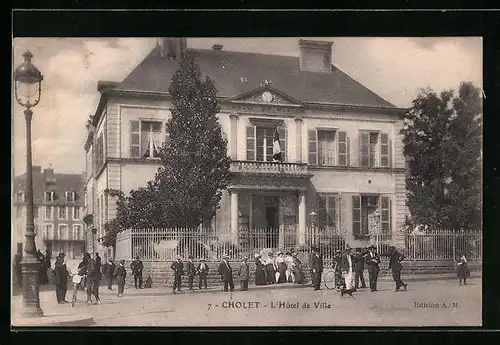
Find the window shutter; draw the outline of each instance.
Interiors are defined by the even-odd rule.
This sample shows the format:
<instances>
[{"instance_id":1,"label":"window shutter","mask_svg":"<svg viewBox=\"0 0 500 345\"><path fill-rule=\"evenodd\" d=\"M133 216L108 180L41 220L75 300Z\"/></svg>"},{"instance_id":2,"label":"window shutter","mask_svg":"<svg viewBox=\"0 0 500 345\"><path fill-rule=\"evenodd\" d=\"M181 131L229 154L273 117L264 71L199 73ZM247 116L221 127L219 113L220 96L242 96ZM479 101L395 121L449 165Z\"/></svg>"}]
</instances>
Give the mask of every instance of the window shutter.
<instances>
[{"instance_id":1,"label":"window shutter","mask_svg":"<svg viewBox=\"0 0 500 345\"><path fill-rule=\"evenodd\" d=\"M387 166L392 167L393 165L393 161L392 161L393 159L392 154L393 156L392 149L393 141L391 140L389 140L389 165Z\"/></svg>"},{"instance_id":2,"label":"window shutter","mask_svg":"<svg viewBox=\"0 0 500 345\"><path fill-rule=\"evenodd\" d=\"M361 234L361 197L358 195L354 195L356 196L352 196L352 217L353 235L358 236L362 235Z\"/></svg>"},{"instance_id":3,"label":"window shutter","mask_svg":"<svg viewBox=\"0 0 500 345\"><path fill-rule=\"evenodd\" d=\"M389 167L389 158L390 154L389 149L389 143L388 134L386 133L381 133L381 138L380 145L381 143L380 150L380 162L382 167Z\"/></svg>"},{"instance_id":4,"label":"window shutter","mask_svg":"<svg viewBox=\"0 0 500 345\"><path fill-rule=\"evenodd\" d=\"M286 162L287 160L287 129L284 127L280 127L282 126L278 127L278 133L280 141L280 147L282 151L282 156L283 162Z\"/></svg>"},{"instance_id":5,"label":"window shutter","mask_svg":"<svg viewBox=\"0 0 500 345\"><path fill-rule=\"evenodd\" d=\"M349 137L345 138L347 139L346 144L346 154L347 166L351 166L350 149L350 139Z\"/></svg>"},{"instance_id":6,"label":"window shutter","mask_svg":"<svg viewBox=\"0 0 500 345\"><path fill-rule=\"evenodd\" d=\"M390 197L386 196L381 196L381 229L381 234L382 234L386 235L391 233L391 209L392 207Z\"/></svg>"},{"instance_id":7,"label":"window shutter","mask_svg":"<svg viewBox=\"0 0 500 345\"><path fill-rule=\"evenodd\" d=\"M343 166L347 166L347 139L346 132L338 132L338 165Z\"/></svg>"},{"instance_id":8,"label":"window shutter","mask_svg":"<svg viewBox=\"0 0 500 345\"><path fill-rule=\"evenodd\" d=\"M246 127L247 147L247 160L256 160L256 152L255 148L256 140L255 130L255 126L248 126Z\"/></svg>"},{"instance_id":9,"label":"window shutter","mask_svg":"<svg viewBox=\"0 0 500 345\"><path fill-rule=\"evenodd\" d=\"M369 140L370 140L368 132L360 132L359 135L359 158L360 166L364 167L368 167L370 162L369 161Z\"/></svg>"},{"instance_id":10,"label":"window shutter","mask_svg":"<svg viewBox=\"0 0 500 345\"><path fill-rule=\"evenodd\" d=\"M309 145L308 152L308 160L310 165L318 165L317 148L317 134L316 129L312 130L308 130L308 141Z\"/></svg>"},{"instance_id":11,"label":"window shutter","mask_svg":"<svg viewBox=\"0 0 500 345\"><path fill-rule=\"evenodd\" d=\"M131 158L139 158L140 156L140 125L139 121L130 121L131 136L130 137L130 154Z\"/></svg>"}]
</instances>

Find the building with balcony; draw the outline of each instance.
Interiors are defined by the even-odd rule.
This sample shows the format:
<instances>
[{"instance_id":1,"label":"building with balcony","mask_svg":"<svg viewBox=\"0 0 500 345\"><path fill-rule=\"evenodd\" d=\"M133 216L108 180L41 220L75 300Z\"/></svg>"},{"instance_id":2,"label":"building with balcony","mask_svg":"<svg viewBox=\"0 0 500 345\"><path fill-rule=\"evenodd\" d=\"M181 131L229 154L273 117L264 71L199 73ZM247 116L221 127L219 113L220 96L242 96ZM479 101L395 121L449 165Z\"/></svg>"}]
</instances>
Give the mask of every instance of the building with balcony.
<instances>
[{"instance_id":1,"label":"building with balcony","mask_svg":"<svg viewBox=\"0 0 500 345\"><path fill-rule=\"evenodd\" d=\"M82 174L65 174L55 173L52 168L43 169L39 166L33 166L33 191L34 213L36 247L42 251L49 250L54 254L53 259L60 252L65 253L67 260L77 260L81 258L82 253L85 249L85 228L82 220L84 203L83 197L84 185L84 179ZM27 210L26 197L26 176L23 174L14 178L12 213L12 255L24 251Z\"/></svg>"},{"instance_id":2,"label":"building with balcony","mask_svg":"<svg viewBox=\"0 0 500 345\"><path fill-rule=\"evenodd\" d=\"M320 232L345 230L347 242L354 246L368 244L375 213L379 215L378 230L388 242L398 241L405 216L405 163L401 131L405 110L392 105L332 65L332 42L300 40L298 44L299 57L283 56L227 51L217 44L211 50L189 49L185 38L161 38L158 44L122 82L99 82L100 101L96 111L88 121L86 202L91 227L97 229L97 238L104 236L103 224L116 215L115 199L106 193L106 189L130 190L145 186L146 181L151 180L158 168L157 149L166 138L165 123L170 115L168 89L172 75L179 68L178 59L184 49L196 53L202 73L215 81L221 108L218 118L228 141L228 154L231 158L232 180L221 201L221 206L211 224L219 236L235 242L239 233L253 229L274 229L269 242L271 246L282 246L280 232L289 229L296 232L296 244L303 244L311 220L309 214L317 214L316 227ZM281 149L284 154L284 162L274 162L272 158L273 136L278 128Z\"/></svg>"}]
</instances>

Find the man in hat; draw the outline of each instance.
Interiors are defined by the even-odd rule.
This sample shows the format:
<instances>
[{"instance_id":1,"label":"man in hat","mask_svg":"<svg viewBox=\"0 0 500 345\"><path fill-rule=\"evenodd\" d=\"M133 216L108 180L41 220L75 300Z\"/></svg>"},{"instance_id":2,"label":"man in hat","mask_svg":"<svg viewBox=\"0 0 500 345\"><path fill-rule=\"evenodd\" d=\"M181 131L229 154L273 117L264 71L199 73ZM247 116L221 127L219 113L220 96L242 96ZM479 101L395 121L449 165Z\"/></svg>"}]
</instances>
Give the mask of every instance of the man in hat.
<instances>
[{"instance_id":1,"label":"man in hat","mask_svg":"<svg viewBox=\"0 0 500 345\"><path fill-rule=\"evenodd\" d=\"M361 248L357 247L354 256L354 271L355 289L358 289L359 285L359 282L361 282L361 288L366 288L366 285L363 272L364 270L364 264L365 264L362 251Z\"/></svg>"},{"instance_id":2,"label":"man in hat","mask_svg":"<svg viewBox=\"0 0 500 345\"><path fill-rule=\"evenodd\" d=\"M172 263L171 268L172 269L174 273L174 277L173 292L175 294L176 287L179 293L180 291L181 293L181 278L183 274L184 276L184 269L182 261L180 256L177 256L175 261Z\"/></svg>"},{"instance_id":3,"label":"man in hat","mask_svg":"<svg viewBox=\"0 0 500 345\"><path fill-rule=\"evenodd\" d=\"M342 285L345 285L344 280L342 274L341 266L342 256L342 251L340 250L336 250L333 260L334 261L333 266L335 274L335 286L338 287Z\"/></svg>"},{"instance_id":4,"label":"man in hat","mask_svg":"<svg viewBox=\"0 0 500 345\"><path fill-rule=\"evenodd\" d=\"M205 262L205 259L202 258L196 270L199 275L199 284L198 284L200 291L202 288L202 283L203 285L206 290L207 288L207 276L209 271L209 267L208 266Z\"/></svg>"},{"instance_id":5,"label":"man in hat","mask_svg":"<svg viewBox=\"0 0 500 345\"><path fill-rule=\"evenodd\" d=\"M53 274L54 274L54 280L56 288L56 299L58 304L69 303L65 299L66 294L67 290L67 285L69 274L67 267L64 261L65 257L65 253L60 253L57 257L55 262Z\"/></svg>"},{"instance_id":6,"label":"man in hat","mask_svg":"<svg viewBox=\"0 0 500 345\"><path fill-rule=\"evenodd\" d=\"M243 257L243 262L239 269L239 276L241 287L241 291L247 291L248 289L248 284L250 276L249 266L247 257Z\"/></svg>"},{"instance_id":7,"label":"man in hat","mask_svg":"<svg viewBox=\"0 0 500 345\"><path fill-rule=\"evenodd\" d=\"M323 269L323 260L321 254L320 256L319 247L315 246L311 249L313 249L313 253L311 259L311 271L312 281L314 289L314 291L320 290L321 280Z\"/></svg>"},{"instance_id":8,"label":"man in hat","mask_svg":"<svg viewBox=\"0 0 500 345\"><path fill-rule=\"evenodd\" d=\"M354 266L354 259L352 253L352 248L348 245L347 245L343 256L341 262L341 268L343 275L345 284L344 288L344 292L347 291L352 292L354 289L354 276L353 272Z\"/></svg>"},{"instance_id":9,"label":"man in hat","mask_svg":"<svg viewBox=\"0 0 500 345\"><path fill-rule=\"evenodd\" d=\"M130 265L130 267L133 275L134 281L134 285L135 289L140 289L142 288L143 280L142 271L143 273L143 264L138 255L135 259Z\"/></svg>"},{"instance_id":10,"label":"man in hat","mask_svg":"<svg viewBox=\"0 0 500 345\"><path fill-rule=\"evenodd\" d=\"M403 261L406 256L398 252L395 246L390 246L389 253L385 256L389 256L389 265L388 269L393 271L392 272L393 279L396 285L395 288L395 292L399 291L402 286L406 290L407 288L407 284L403 282L401 278L401 274L402 266L401 261Z\"/></svg>"},{"instance_id":11,"label":"man in hat","mask_svg":"<svg viewBox=\"0 0 500 345\"><path fill-rule=\"evenodd\" d=\"M188 256L188 261L186 265L186 273L188 277L188 283L189 291L193 291L193 285L194 277L196 273L196 270L193 261L193 256L191 255Z\"/></svg>"},{"instance_id":12,"label":"man in hat","mask_svg":"<svg viewBox=\"0 0 500 345\"><path fill-rule=\"evenodd\" d=\"M123 297L125 283L126 279L126 274L127 276L126 270L124 266L125 262L125 260L121 259L116 267L114 271L114 276L116 280L118 287L118 297Z\"/></svg>"},{"instance_id":13,"label":"man in hat","mask_svg":"<svg viewBox=\"0 0 500 345\"><path fill-rule=\"evenodd\" d=\"M87 287L87 303L90 304L100 304L101 302L99 296L99 280L102 273L96 269L96 266L94 261L91 257L89 253L84 253L84 259L86 263ZM94 295L96 302L92 303L91 296Z\"/></svg>"},{"instance_id":14,"label":"man in hat","mask_svg":"<svg viewBox=\"0 0 500 345\"><path fill-rule=\"evenodd\" d=\"M376 246L372 245L368 247L368 253L365 254L365 262L367 265L369 276L369 284L371 292L377 291L377 284L378 274L380 270L380 258L376 251Z\"/></svg>"},{"instance_id":15,"label":"man in hat","mask_svg":"<svg viewBox=\"0 0 500 345\"><path fill-rule=\"evenodd\" d=\"M224 286L224 292L228 292L228 286L229 284L230 291L234 291L234 286L232 273L232 269L228 262L229 256L225 255L221 258L223 259L219 266L218 271L221 276L222 281Z\"/></svg>"},{"instance_id":16,"label":"man in hat","mask_svg":"<svg viewBox=\"0 0 500 345\"><path fill-rule=\"evenodd\" d=\"M108 290L112 290L113 280L114 273L116 266L112 259L113 258L109 258L106 263L103 267L104 273L104 275L107 280L108 286Z\"/></svg>"}]
</instances>

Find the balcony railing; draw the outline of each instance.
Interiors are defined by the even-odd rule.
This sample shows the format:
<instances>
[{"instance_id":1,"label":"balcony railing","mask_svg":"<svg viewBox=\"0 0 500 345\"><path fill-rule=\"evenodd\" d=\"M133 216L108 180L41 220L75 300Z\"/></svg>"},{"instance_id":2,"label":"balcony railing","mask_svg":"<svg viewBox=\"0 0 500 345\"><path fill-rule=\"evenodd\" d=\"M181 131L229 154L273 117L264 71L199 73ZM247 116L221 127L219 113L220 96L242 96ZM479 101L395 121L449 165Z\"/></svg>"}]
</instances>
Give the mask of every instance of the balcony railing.
<instances>
[{"instance_id":1,"label":"balcony railing","mask_svg":"<svg viewBox=\"0 0 500 345\"><path fill-rule=\"evenodd\" d=\"M230 168L231 172L253 173L274 174L304 175L309 175L306 163L273 162L253 161L232 161Z\"/></svg>"}]
</instances>

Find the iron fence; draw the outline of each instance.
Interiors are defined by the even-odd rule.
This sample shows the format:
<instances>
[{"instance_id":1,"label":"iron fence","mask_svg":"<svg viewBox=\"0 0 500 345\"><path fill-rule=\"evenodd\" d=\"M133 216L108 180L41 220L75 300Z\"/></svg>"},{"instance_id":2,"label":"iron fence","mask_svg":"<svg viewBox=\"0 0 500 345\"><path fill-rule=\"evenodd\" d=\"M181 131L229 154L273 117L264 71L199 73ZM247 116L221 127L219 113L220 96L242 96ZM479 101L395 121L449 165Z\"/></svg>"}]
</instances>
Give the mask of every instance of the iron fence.
<instances>
[{"instance_id":1,"label":"iron fence","mask_svg":"<svg viewBox=\"0 0 500 345\"><path fill-rule=\"evenodd\" d=\"M464 253L468 259L473 261L482 259L482 230L465 231L427 230L423 232L414 231L405 233L405 238L406 260L433 261L454 261L460 253Z\"/></svg>"}]
</instances>

